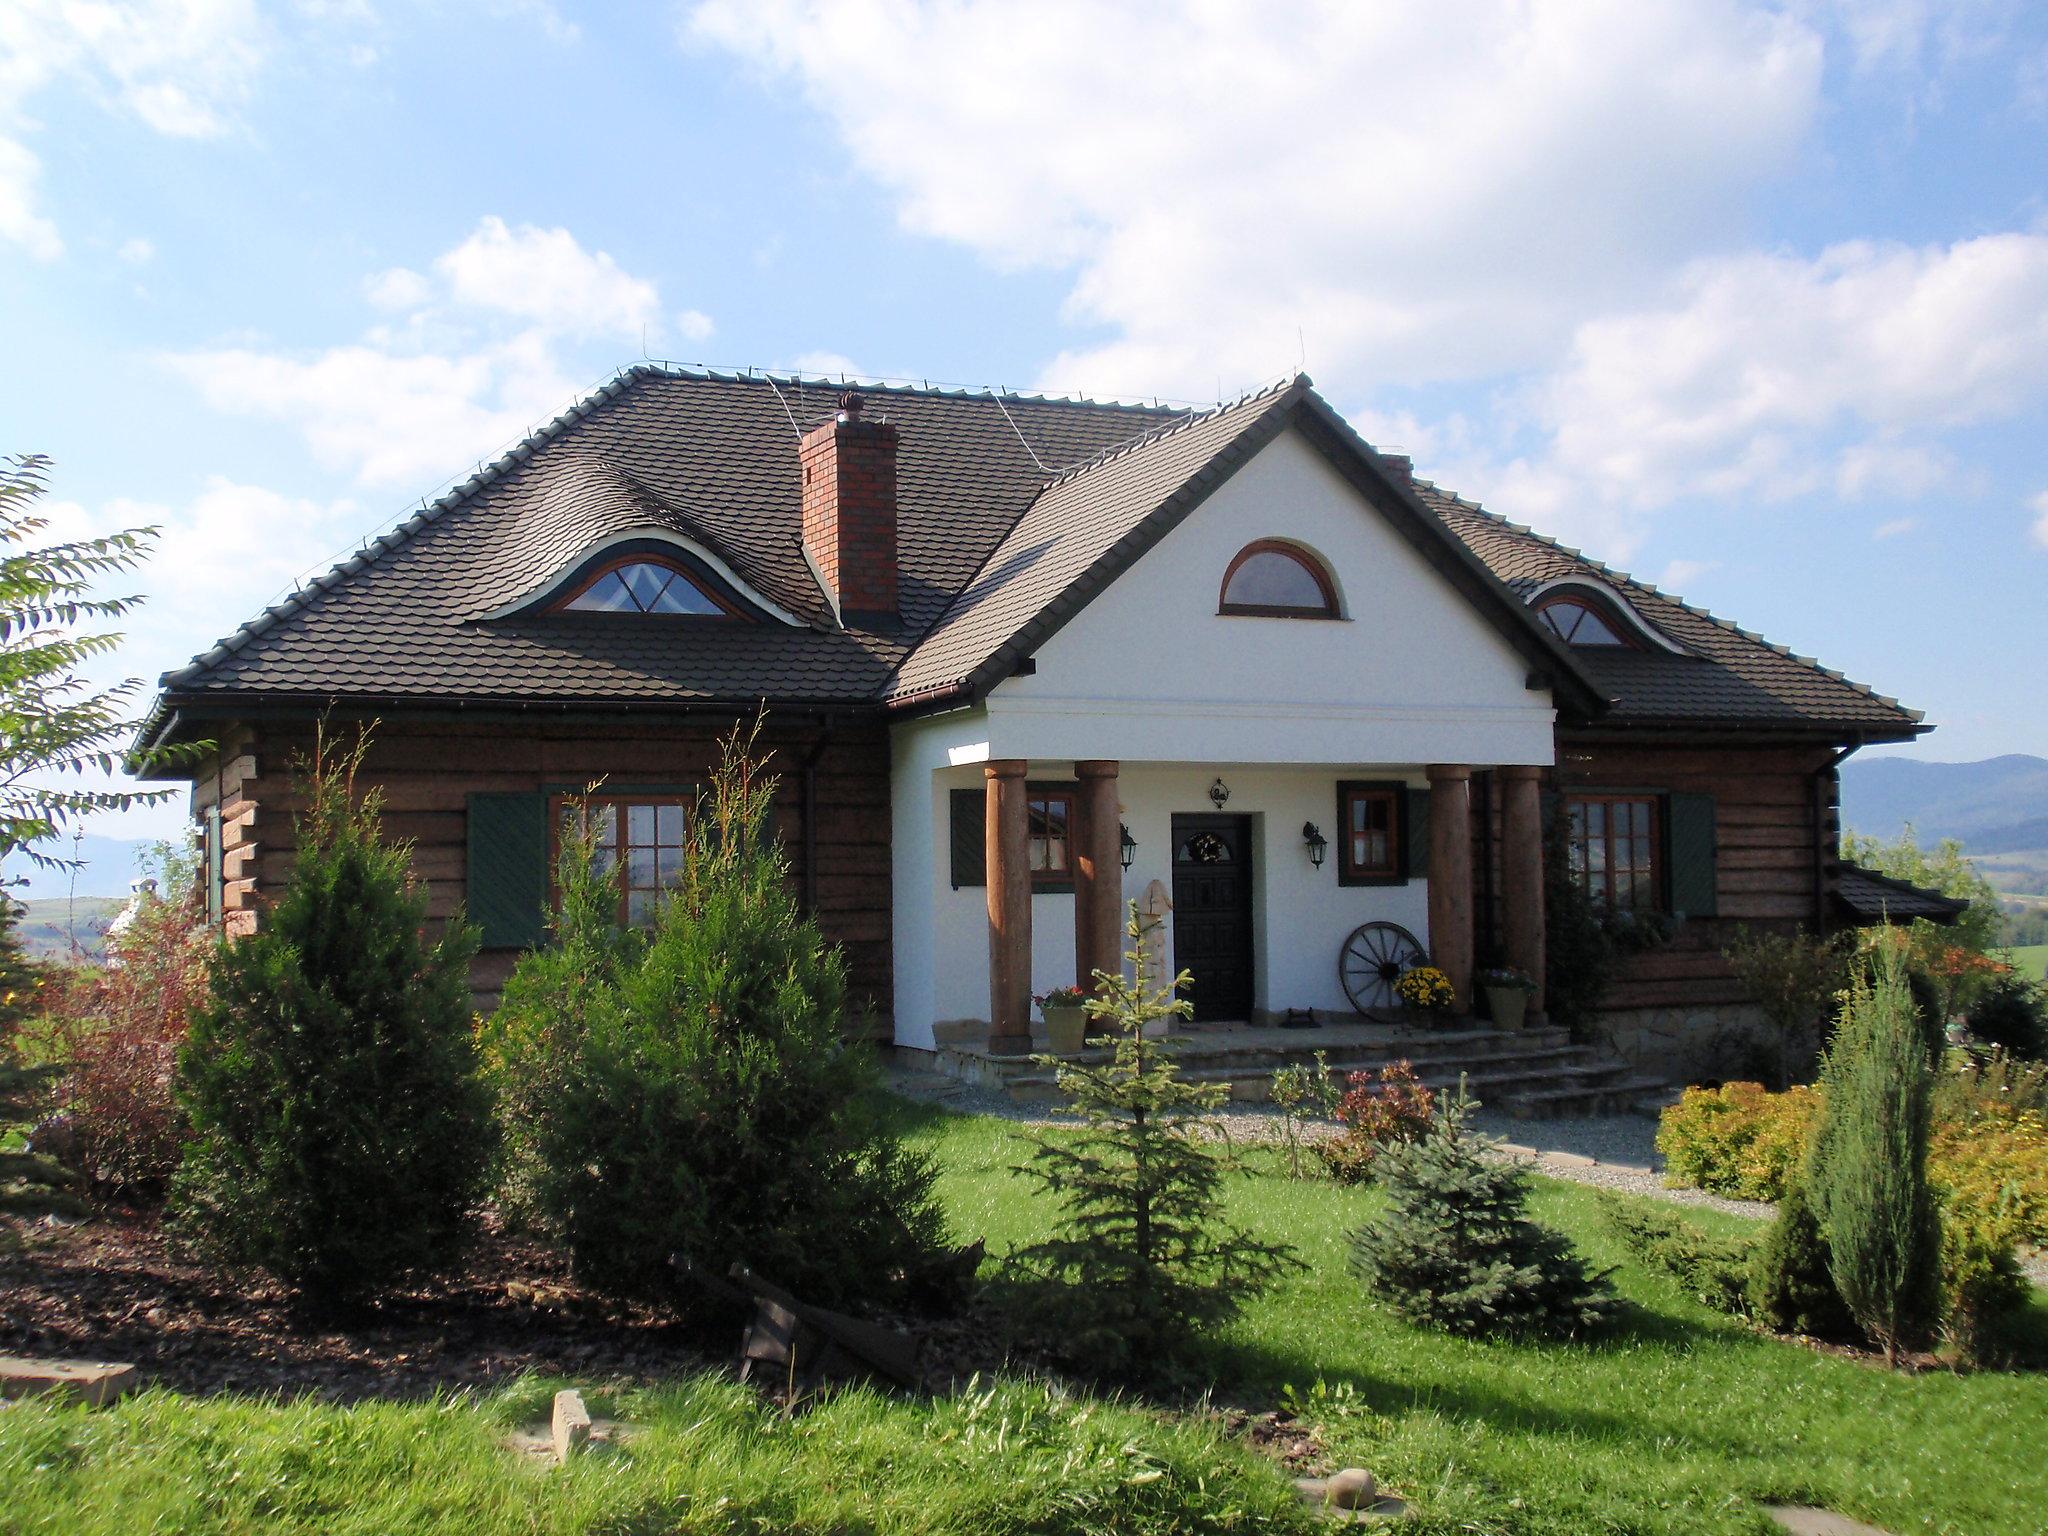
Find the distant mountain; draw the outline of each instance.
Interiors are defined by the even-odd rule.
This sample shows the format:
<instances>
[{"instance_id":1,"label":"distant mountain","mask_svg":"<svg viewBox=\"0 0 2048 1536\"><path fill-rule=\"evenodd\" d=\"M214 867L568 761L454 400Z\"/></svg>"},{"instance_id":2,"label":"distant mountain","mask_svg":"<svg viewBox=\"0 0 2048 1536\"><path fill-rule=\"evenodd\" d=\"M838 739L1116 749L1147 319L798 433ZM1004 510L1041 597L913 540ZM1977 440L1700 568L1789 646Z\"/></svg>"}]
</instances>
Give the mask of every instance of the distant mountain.
<instances>
[{"instance_id":1,"label":"distant mountain","mask_svg":"<svg viewBox=\"0 0 2048 1536\"><path fill-rule=\"evenodd\" d=\"M69 898L28 901L17 931L31 958L64 961L82 957L96 960L103 954L107 926L126 904L125 899L81 896L74 901Z\"/></svg>"},{"instance_id":2,"label":"distant mountain","mask_svg":"<svg viewBox=\"0 0 2048 1536\"><path fill-rule=\"evenodd\" d=\"M1850 757L1842 767L1842 812L1845 827L1889 840L1906 824L1911 824L1923 846L1953 836L1974 856L2048 849L2048 758L2013 754L1969 763L1941 763L1897 757L1870 759Z\"/></svg>"},{"instance_id":3,"label":"distant mountain","mask_svg":"<svg viewBox=\"0 0 2048 1536\"><path fill-rule=\"evenodd\" d=\"M54 857L79 858L83 863L77 874L75 894L79 897L126 897L143 853L154 845L152 841L118 839L87 835L75 845L66 837L41 845L42 851ZM6 881L9 894L17 901L36 901L63 898L73 894L71 870L41 868L18 852L0 862L0 880Z\"/></svg>"}]
</instances>

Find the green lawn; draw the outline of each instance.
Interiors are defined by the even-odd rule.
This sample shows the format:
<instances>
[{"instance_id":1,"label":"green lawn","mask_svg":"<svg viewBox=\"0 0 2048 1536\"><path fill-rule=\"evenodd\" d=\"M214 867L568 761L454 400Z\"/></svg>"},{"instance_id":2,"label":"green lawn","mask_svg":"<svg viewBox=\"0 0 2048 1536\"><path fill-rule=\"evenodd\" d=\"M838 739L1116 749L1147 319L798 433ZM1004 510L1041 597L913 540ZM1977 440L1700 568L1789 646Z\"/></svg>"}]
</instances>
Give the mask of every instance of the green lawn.
<instances>
[{"instance_id":1,"label":"green lawn","mask_svg":"<svg viewBox=\"0 0 2048 1536\"><path fill-rule=\"evenodd\" d=\"M491 1403L331 1408L188 1400L153 1391L102 1413L25 1406L0 1413L0 1532L291 1531L1089 1532L1307 1530L1279 1475L1201 1422L1123 1402L1074 1399L1022 1384L933 1405L853 1395L792 1421L760 1408L737 1388L696 1381L618 1405L648 1429L627 1450L554 1474L516 1460L496 1444L504 1425L540 1414L548 1383ZM1287 1180L1268 1170L1234 1182L1236 1218L1297 1244L1313 1268L1259 1305L1202 1360L1222 1399L1265 1407L1291 1388L1343 1459L1366 1465L1415 1504L1417 1533L1763 1533L1759 1499L1824 1503L1896 1531L2037 1532L2048 1501L2048 1375L1903 1376L1753 1336L1628 1264L1603 1234L1590 1191L1544 1183L1539 1210L1606 1265L1638 1309L1634 1321L1597 1345L1480 1344L1420 1333L1389 1319L1347 1276L1342 1232L1372 1212L1372 1193ZM1047 1213L1006 1170L1022 1153L1012 1126L906 1110L947 1169L942 1190L962 1235L987 1234L993 1253L1037 1231ZM2048 1308L2029 1317L2037 1344L2048 1340Z\"/></svg>"},{"instance_id":2,"label":"green lawn","mask_svg":"<svg viewBox=\"0 0 2048 1536\"><path fill-rule=\"evenodd\" d=\"M2015 947L2011 953L2022 970L2038 978L2048 979L2048 944Z\"/></svg>"}]
</instances>

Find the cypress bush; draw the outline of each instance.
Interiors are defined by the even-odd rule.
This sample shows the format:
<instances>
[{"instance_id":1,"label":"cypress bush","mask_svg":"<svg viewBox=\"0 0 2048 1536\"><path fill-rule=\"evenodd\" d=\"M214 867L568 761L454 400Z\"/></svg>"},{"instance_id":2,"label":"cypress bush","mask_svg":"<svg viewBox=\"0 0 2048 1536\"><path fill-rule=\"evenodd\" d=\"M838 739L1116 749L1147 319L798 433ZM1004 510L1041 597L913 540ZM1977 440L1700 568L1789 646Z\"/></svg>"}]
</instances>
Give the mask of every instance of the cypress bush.
<instances>
[{"instance_id":1,"label":"cypress bush","mask_svg":"<svg viewBox=\"0 0 2048 1536\"><path fill-rule=\"evenodd\" d=\"M1809 1199L1803 1179L1795 1176L1787 1185L1772 1223L1756 1246L1746 1283L1749 1311L1772 1330L1835 1340L1854 1340L1858 1331L1832 1279L1830 1248Z\"/></svg>"},{"instance_id":2,"label":"cypress bush","mask_svg":"<svg viewBox=\"0 0 2048 1536\"><path fill-rule=\"evenodd\" d=\"M844 959L799 910L769 820L774 784L753 752L755 736L734 732L688 824L680 884L659 902L645 937L617 930L616 873L597 868L591 841L570 831L560 874L564 895L554 946L522 957L491 1031L493 1061L505 1091L513 1172L537 1221L564 1244L579 1280L610 1295L668 1301L676 1294L670 1258L680 1255L718 1275L740 1261L811 1301L828 1304L887 1298L935 1254L945 1238L929 1161L908 1151L878 1117L869 1056L842 1033L848 1007Z\"/></svg>"},{"instance_id":3,"label":"cypress bush","mask_svg":"<svg viewBox=\"0 0 2048 1536\"><path fill-rule=\"evenodd\" d=\"M1284 1271L1301 1267L1290 1248L1263 1241L1221 1219L1221 1184L1233 1164L1207 1130L1229 1087L1182 1080L1172 1055L1143 1033L1147 1021L1186 1015L1190 1005L1176 994L1190 979L1185 972L1155 991L1147 979L1147 932L1132 903L1127 918L1129 978L1097 972L1103 994L1086 1005L1097 1026L1114 1028L1111 1060L1099 1065L1048 1056L1037 1059L1055 1070L1070 1110L1083 1121L1080 1131L1028 1136L1034 1150L1017 1170L1060 1202L1062 1218L1050 1237L1011 1255L1013 1270L1033 1282L1026 1305L1066 1355L1103 1374L1141 1374L1170 1363L1196 1333L1226 1322Z\"/></svg>"},{"instance_id":4,"label":"cypress bush","mask_svg":"<svg viewBox=\"0 0 2048 1536\"><path fill-rule=\"evenodd\" d=\"M179 1059L180 1099L195 1131L173 1183L173 1208L181 1225L221 1262L257 1267L323 1303L348 1303L400 1281L442 1272L460 1257L486 1186L494 1130L473 1036L468 973L475 932L457 921L432 944L423 939L427 893L412 880L409 848L381 843L378 798L354 790L369 738L365 732L350 750L336 753L323 737L301 776L296 859L286 888L255 934L222 944Z\"/></svg>"},{"instance_id":5,"label":"cypress bush","mask_svg":"<svg viewBox=\"0 0 2048 1536\"><path fill-rule=\"evenodd\" d=\"M1908 984L1905 963L1894 946L1881 945L1872 953L1869 971L1856 977L1822 1075L1825 1106L1814 1149L1809 1193L1829 1250L1829 1266L1836 1288L1858 1326L1895 1362L1899 1351L1923 1341L1935 1316L1940 1243L1935 1201L1926 1171L1931 1087L1921 1021Z\"/></svg>"},{"instance_id":6,"label":"cypress bush","mask_svg":"<svg viewBox=\"0 0 2048 1536\"><path fill-rule=\"evenodd\" d=\"M1352 1234L1353 1264L1369 1286L1410 1322L1464 1334L1578 1334L1609 1318L1617 1307L1604 1272L1592 1273L1561 1235L1526 1218L1527 1176L1517 1164L1484 1155L1493 1141L1466 1128L1471 1104L1462 1096L1443 1103L1430 1132L1418 1140L1390 1145L1380 1155L1377 1175L1389 1202L1384 1216Z\"/></svg>"},{"instance_id":7,"label":"cypress bush","mask_svg":"<svg viewBox=\"0 0 2048 1536\"><path fill-rule=\"evenodd\" d=\"M1971 1034L1985 1045L2003 1048L2016 1057L2037 1061L2048 1058L2048 988L2015 970L2009 970L1992 982L1970 1009L1966 1023Z\"/></svg>"}]
</instances>

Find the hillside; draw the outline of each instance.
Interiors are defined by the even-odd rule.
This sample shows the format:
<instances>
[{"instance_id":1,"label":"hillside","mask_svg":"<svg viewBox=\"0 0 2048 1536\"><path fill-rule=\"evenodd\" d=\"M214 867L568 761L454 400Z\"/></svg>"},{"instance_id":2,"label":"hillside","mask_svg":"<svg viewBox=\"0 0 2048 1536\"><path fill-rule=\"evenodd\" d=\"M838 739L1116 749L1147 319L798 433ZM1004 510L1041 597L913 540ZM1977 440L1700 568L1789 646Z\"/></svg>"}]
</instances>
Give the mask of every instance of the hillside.
<instances>
[{"instance_id":1,"label":"hillside","mask_svg":"<svg viewBox=\"0 0 2048 1536\"><path fill-rule=\"evenodd\" d=\"M60 960L73 958L73 939L85 958L98 958L102 952L106 927L126 904L125 898L80 896L75 903L63 897L23 902L24 914L17 930L30 957L39 959Z\"/></svg>"},{"instance_id":2,"label":"hillside","mask_svg":"<svg viewBox=\"0 0 2048 1536\"><path fill-rule=\"evenodd\" d=\"M1910 824L1924 847L1949 836L1958 839L1995 887L2008 894L2048 896L2048 759L2018 753L1975 762L1945 763L1898 757L1868 759L1852 756L1842 767L1843 821L1847 828L1889 840Z\"/></svg>"},{"instance_id":3,"label":"hillside","mask_svg":"<svg viewBox=\"0 0 2048 1536\"><path fill-rule=\"evenodd\" d=\"M144 852L156 845L149 841L112 838L89 834L75 844L67 836L39 846L49 855L80 860L74 893L79 897L126 897ZM43 868L18 852L0 863L0 877L16 900L30 902L65 898L73 894L71 870Z\"/></svg>"}]
</instances>

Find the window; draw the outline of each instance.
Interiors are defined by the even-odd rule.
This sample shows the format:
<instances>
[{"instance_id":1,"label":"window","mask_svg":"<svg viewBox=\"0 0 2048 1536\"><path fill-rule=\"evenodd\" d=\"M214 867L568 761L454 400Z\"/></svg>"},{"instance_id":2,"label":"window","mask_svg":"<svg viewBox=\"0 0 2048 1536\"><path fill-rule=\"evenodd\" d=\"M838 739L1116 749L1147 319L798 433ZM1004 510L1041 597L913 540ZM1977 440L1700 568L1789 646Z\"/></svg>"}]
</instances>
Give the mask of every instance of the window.
<instances>
[{"instance_id":1,"label":"window","mask_svg":"<svg viewBox=\"0 0 2048 1536\"><path fill-rule=\"evenodd\" d=\"M686 803L681 795L656 796L596 796L587 801L597 840L597 861L599 870L622 869L619 918L624 925L644 926L652 922L658 898L681 881L686 833ZM555 823L559 830L568 831L573 801L557 799Z\"/></svg>"},{"instance_id":2,"label":"window","mask_svg":"<svg viewBox=\"0 0 2048 1536\"><path fill-rule=\"evenodd\" d=\"M1069 862L1075 800L1074 792L1027 787L1028 823L1027 830L1029 865L1034 885L1064 885L1073 879Z\"/></svg>"},{"instance_id":3,"label":"window","mask_svg":"<svg viewBox=\"0 0 2048 1536\"><path fill-rule=\"evenodd\" d=\"M1617 619L1605 613L1591 601L1574 597L1556 597L1543 602L1538 609L1540 620L1570 646L1637 648L1634 640L1624 636L1625 626Z\"/></svg>"},{"instance_id":4,"label":"window","mask_svg":"<svg viewBox=\"0 0 2048 1536\"><path fill-rule=\"evenodd\" d=\"M1657 798L1650 796L1606 795L1576 795L1567 799L1571 873L1593 901L1611 911L1649 912L1659 909L1662 897Z\"/></svg>"},{"instance_id":5,"label":"window","mask_svg":"<svg viewBox=\"0 0 2048 1536\"><path fill-rule=\"evenodd\" d=\"M1404 787L1396 783L1344 783L1338 785L1339 884L1395 883L1404 879L1402 837Z\"/></svg>"},{"instance_id":6,"label":"window","mask_svg":"<svg viewBox=\"0 0 2048 1536\"><path fill-rule=\"evenodd\" d=\"M1225 572L1218 611L1225 615L1334 619L1339 616L1335 587L1327 571L1308 552L1279 540L1259 540L1239 552Z\"/></svg>"},{"instance_id":7,"label":"window","mask_svg":"<svg viewBox=\"0 0 2048 1536\"><path fill-rule=\"evenodd\" d=\"M679 615L718 618L731 616L735 610L704 588L682 568L648 557L633 557L602 568L570 596L555 605L555 611L585 613L633 613Z\"/></svg>"}]
</instances>

